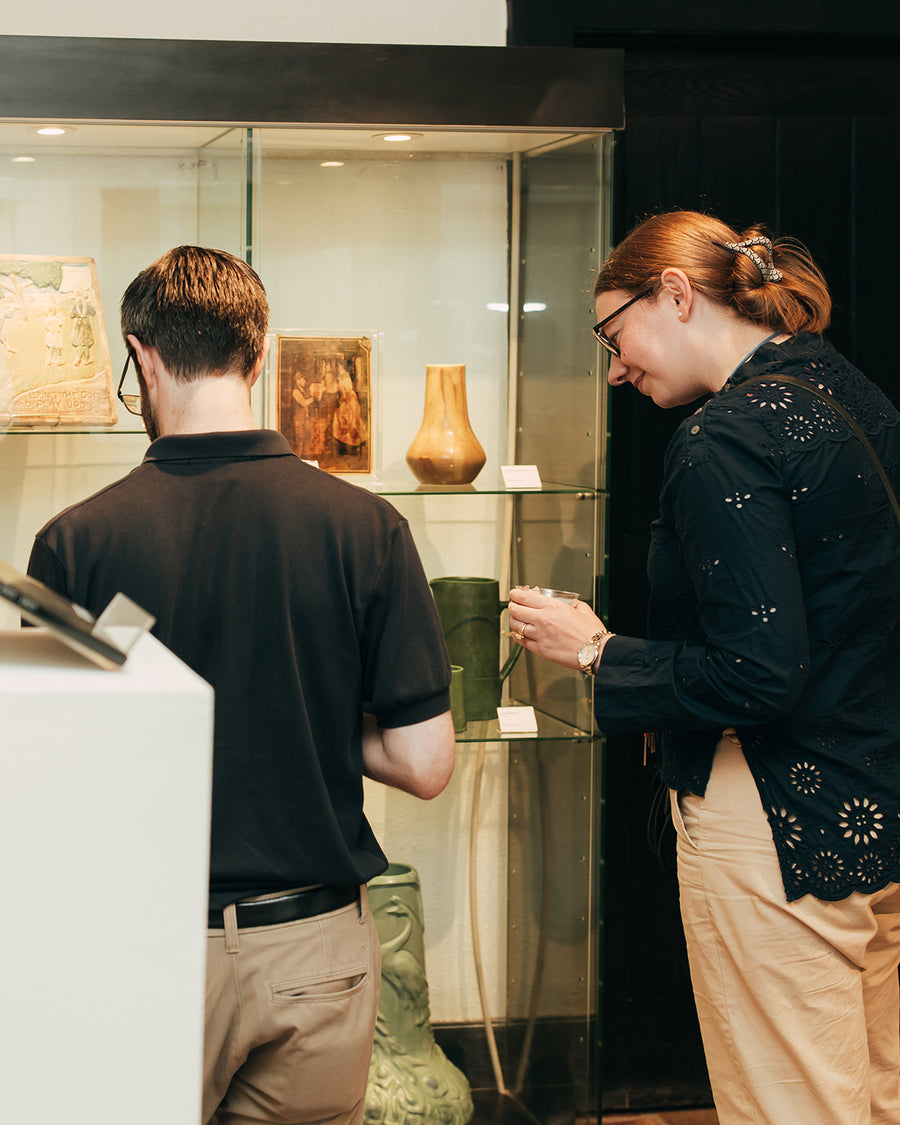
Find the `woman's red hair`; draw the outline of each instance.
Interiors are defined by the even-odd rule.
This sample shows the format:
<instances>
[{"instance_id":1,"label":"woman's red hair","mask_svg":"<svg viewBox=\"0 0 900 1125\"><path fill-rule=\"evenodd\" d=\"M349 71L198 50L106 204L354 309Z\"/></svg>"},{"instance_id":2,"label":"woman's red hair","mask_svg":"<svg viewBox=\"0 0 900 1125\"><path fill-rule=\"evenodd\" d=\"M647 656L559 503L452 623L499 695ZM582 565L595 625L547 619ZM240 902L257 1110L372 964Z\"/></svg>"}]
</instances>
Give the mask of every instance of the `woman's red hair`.
<instances>
[{"instance_id":1,"label":"woman's red hair","mask_svg":"<svg viewBox=\"0 0 900 1125\"><path fill-rule=\"evenodd\" d=\"M761 244L751 248L783 274L780 280L765 281L758 265L745 254L726 248L725 243L739 243L768 234L761 224L739 233L712 216L692 211L676 211L649 217L636 226L611 253L599 272L593 294L619 290L633 294L658 291L661 272L670 267L682 269L698 292L748 320L791 335L803 330L820 335L830 322L831 302L825 278L803 244L791 238L772 238L771 253Z\"/></svg>"}]
</instances>

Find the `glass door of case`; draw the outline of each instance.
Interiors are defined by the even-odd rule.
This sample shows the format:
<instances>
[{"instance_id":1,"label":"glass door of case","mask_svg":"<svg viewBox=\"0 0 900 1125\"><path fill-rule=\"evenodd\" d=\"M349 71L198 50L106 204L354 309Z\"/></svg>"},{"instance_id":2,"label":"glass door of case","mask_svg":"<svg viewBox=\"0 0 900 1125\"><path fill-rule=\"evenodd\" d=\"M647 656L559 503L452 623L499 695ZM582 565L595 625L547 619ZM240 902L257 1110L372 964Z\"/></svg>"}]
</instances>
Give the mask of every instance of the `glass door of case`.
<instances>
[{"instance_id":1,"label":"glass door of case","mask_svg":"<svg viewBox=\"0 0 900 1125\"><path fill-rule=\"evenodd\" d=\"M590 138L525 154L521 162L517 390L517 456L520 463L539 463L542 476L577 483L581 491L520 496L514 501L513 570L515 581L574 590L603 613L605 604L607 394L591 329L591 290L599 261L608 244L610 153L606 138ZM512 746L509 759L508 968L508 1083L518 1103L539 1119L580 1117L598 1104L600 956L601 793L602 739L595 737ZM587 732L594 732L590 680L528 655L515 670L513 690L544 712Z\"/></svg>"}]
</instances>

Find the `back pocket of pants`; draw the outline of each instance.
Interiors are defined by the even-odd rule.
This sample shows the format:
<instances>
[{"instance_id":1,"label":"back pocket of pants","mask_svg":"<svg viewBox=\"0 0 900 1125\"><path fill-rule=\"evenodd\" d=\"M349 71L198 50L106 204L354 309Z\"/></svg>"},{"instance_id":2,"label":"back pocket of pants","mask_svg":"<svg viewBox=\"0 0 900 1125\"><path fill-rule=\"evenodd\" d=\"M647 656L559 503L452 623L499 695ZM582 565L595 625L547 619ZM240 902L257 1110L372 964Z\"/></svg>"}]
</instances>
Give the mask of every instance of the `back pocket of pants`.
<instances>
[{"instance_id":1,"label":"back pocket of pants","mask_svg":"<svg viewBox=\"0 0 900 1125\"><path fill-rule=\"evenodd\" d=\"M356 971L343 969L334 974L314 977L298 978L270 983L272 1001L277 1004L292 1004L341 1000L359 991L366 985L369 973L365 970Z\"/></svg>"}]
</instances>

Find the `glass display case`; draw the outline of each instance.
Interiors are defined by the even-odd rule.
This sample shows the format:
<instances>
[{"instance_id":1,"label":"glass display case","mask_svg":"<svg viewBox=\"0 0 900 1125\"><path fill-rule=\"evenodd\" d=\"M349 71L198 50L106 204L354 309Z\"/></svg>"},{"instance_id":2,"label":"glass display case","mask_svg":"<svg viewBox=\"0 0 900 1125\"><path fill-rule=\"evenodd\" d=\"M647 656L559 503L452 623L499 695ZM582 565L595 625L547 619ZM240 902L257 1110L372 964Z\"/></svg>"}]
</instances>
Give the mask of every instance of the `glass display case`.
<instances>
[{"instance_id":1,"label":"glass display case","mask_svg":"<svg viewBox=\"0 0 900 1125\"><path fill-rule=\"evenodd\" d=\"M117 328L119 298L133 276L162 252L183 242L218 246L245 257L261 275L271 302L271 349L252 402L260 424L280 428L304 456L298 421L284 403L301 402L307 426L314 382L341 381L359 395L365 456L325 466L386 497L409 519L428 576L487 576L498 580L501 596L515 582L572 590L602 611L605 598L606 385L591 327L590 283L608 241L611 131L622 126L620 52L509 48L419 48L286 44L185 44L82 40L76 53L60 39L0 37L0 87L8 116L0 121L0 353L0 400L6 394L6 434L0 437L0 557L23 570L34 533L56 511L127 472L141 457L147 442L140 421L120 408L115 421L100 425L8 407L24 367L15 364L17 258L58 262L57 304L67 312L74 300L68 262L92 259L108 338L108 379L116 384L126 356ZM503 704L534 707L536 732L506 732L495 718L472 720L458 734L458 766L448 791L427 807L398 792L369 786L366 811L389 857L417 869L422 884L431 1017L438 1043L470 1079L477 1121L502 1111L540 1120L570 1120L596 1112L600 934L601 742L594 728L588 679L525 655L504 682ZM466 485L422 484L405 459L422 420L427 364L464 364L469 419L487 457L483 470ZM176 90L168 80L190 45L190 71ZM72 326L63 318L63 351L72 353ZM314 377L289 358L313 355ZM360 368L346 356L366 357L364 395Z\"/></svg>"}]
</instances>

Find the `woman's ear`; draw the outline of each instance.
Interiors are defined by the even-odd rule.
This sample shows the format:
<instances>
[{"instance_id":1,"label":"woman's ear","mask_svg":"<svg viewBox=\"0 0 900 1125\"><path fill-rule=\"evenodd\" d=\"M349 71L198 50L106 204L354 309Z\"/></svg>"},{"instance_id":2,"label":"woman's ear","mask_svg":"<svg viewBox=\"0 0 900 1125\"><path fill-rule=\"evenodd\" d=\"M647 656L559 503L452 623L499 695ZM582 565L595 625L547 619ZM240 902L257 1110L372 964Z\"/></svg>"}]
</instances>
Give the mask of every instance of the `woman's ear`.
<instances>
[{"instance_id":1,"label":"woman's ear","mask_svg":"<svg viewBox=\"0 0 900 1125\"><path fill-rule=\"evenodd\" d=\"M686 274L680 269L671 267L664 270L660 275L661 289L660 297L664 300L671 301L678 318L684 321L689 316L692 308L694 293L692 285Z\"/></svg>"}]
</instances>

